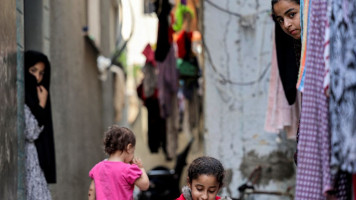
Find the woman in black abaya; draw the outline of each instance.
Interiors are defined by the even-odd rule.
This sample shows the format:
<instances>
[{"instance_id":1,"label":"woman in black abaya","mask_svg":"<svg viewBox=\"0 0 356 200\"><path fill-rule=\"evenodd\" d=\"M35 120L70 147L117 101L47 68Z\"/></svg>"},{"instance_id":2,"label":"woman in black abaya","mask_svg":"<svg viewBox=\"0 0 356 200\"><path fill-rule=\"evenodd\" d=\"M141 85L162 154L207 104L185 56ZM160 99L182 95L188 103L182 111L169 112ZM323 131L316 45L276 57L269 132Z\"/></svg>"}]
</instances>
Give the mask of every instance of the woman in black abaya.
<instances>
[{"instance_id":1,"label":"woman in black abaya","mask_svg":"<svg viewBox=\"0 0 356 200\"><path fill-rule=\"evenodd\" d=\"M47 56L39 52L33 51L26 51L25 54L25 122L26 150L27 178L40 182L38 176L44 176L47 183L56 183L56 171L55 158L54 143L50 97L49 93L50 75L50 65ZM41 172L37 172L36 166L39 162ZM29 179L27 179L29 184L33 187L37 186L33 183L29 183ZM27 186L28 190L32 190L34 189ZM45 188L40 188L40 190L46 190L46 186ZM35 160L38 154L38 161ZM35 155L35 150L37 151ZM32 175L33 177L28 177Z\"/></svg>"}]
</instances>

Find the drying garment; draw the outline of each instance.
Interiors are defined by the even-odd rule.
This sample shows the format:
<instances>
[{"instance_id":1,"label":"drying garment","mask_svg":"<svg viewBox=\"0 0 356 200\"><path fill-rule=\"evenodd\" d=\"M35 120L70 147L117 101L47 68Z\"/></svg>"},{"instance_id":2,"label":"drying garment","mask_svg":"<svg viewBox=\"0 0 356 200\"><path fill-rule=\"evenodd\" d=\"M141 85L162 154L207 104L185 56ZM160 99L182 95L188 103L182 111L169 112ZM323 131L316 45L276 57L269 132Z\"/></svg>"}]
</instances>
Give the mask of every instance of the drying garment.
<instances>
[{"instance_id":1,"label":"drying garment","mask_svg":"<svg viewBox=\"0 0 356 200\"><path fill-rule=\"evenodd\" d=\"M38 137L42 131L44 127L39 127L38 123L36 119L32 113L27 105L24 106L25 122L25 130L24 132L26 140L25 141L26 168L26 195L28 200L51 200L51 195L49 191L47 183L43 172L39 164L38 156L36 148L34 142Z\"/></svg>"},{"instance_id":2,"label":"drying garment","mask_svg":"<svg viewBox=\"0 0 356 200\"><path fill-rule=\"evenodd\" d=\"M200 99L198 93L198 86L193 86L192 85L190 99L185 96L184 103L183 129L185 133L186 133L190 136L192 133L193 128L197 127L199 122L201 111L200 112L201 104Z\"/></svg>"},{"instance_id":3,"label":"drying garment","mask_svg":"<svg viewBox=\"0 0 356 200\"><path fill-rule=\"evenodd\" d=\"M194 14L192 10L187 6L181 3L179 3L175 11L175 22L172 27L174 31L180 31L183 27L185 16L187 14L189 14L191 18L194 18Z\"/></svg>"},{"instance_id":4,"label":"drying garment","mask_svg":"<svg viewBox=\"0 0 356 200\"><path fill-rule=\"evenodd\" d=\"M178 50L178 58L186 58L186 56L190 57L192 53L192 40L193 32L182 31L178 36L176 41Z\"/></svg>"},{"instance_id":5,"label":"drying garment","mask_svg":"<svg viewBox=\"0 0 356 200\"><path fill-rule=\"evenodd\" d=\"M170 48L171 48L171 44L173 40L172 35L174 31L173 30L170 24L169 20L171 8L171 6L168 0L157 0L155 3L156 9L156 13L159 21L158 26L157 45L155 53L155 57L156 61L158 61L162 62L165 60Z\"/></svg>"},{"instance_id":6,"label":"drying garment","mask_svg":"<svg viewBox=\"0 0 356 200\"><path fill-rule=\"evenodd\" d=\"M283 87L280 78L278 70L278 64L277 62L275 45L273 45L271 68L268 97L268 103L265 124L264 128L265 132L278 133L285 129L288 139L296 139L297 129L298 131L298 126L300 111L300 99L297 94L297 99L293 105L289 105L284 93Z\"/></svg>"},{"instance_id":7,"label":"drying garment","mask_svg":"<svg viewBox=\"0 0 356 200\"><path fill-rule=\"evenodd\" d=\"M332 11L330 23L330 108L332 139L332 165L333 169L340 169L352 173L356 173L356 55L356 2L349 0L342 0L338 1L332 1Z\"/></svg>"},{"instance_id":8,"label":"drying garment","mask_svg":"<svg viewBox=\"0 0 356 200\"><path fill-rule=\"evenodd\" d=\"M172 98L176 97L179 88L178 71L176 67L176 60L175 56L174 49L175 48L171 47L167 56L165 60L162 62L157 61L158 75L158 85L159 97L161 117L166 118L170 116L172 111Z\"/></svg>"},{"instance_id":9,"label":"drying garment","mask_svg":"<svg viewBox=\"0 0 356 200\"><path fill-rule=\"evenodd\" d=\"M298 146L298 158L296 187L295 198L297 200L307 199L320 200L326 199L326 193L332 190L336 190L335 192L339 199L347 199L345 190L345 185L342 185L343 179L339 176L334 177L340 184L335 187L334 186L330 169L330 133L328 115L328 101L323 92L324 66L323 54L324 52L324 42L327 1L312 1L309 14L310 20L308 37L309 43L306 60L306 65L308 65L308 69L305 76L305 82L303 95Z\"/></svg>"},{"instance_id":10,"label":"drying garment","mask_svg":"<svg viewBox=\"0 0 356 200\"><path fill-rule=\"evenodd\" d=\"M156 66L155 56L155 52L152 49L151 45L149 44L148 43L142 52L142 53L146 58L146 64L149 63L151 63L151 65Z\"/></svg>"},{"instance_id":11,"label":"drying garment","mask_svg":"<svg viewBox=\"0 0 356 200\"><path fill-rule=\"evenodd\" d=\"M143 89L144 95L147 99L148 98L154 95L155 91L157 88L157 79L156 68L150 63L146 63L142 70L142 71L144 75L143 84Z\"/></svg>"},{"instance_id":12,"label":"drying garment","mask_svg":"<svg viewBox=\"0 0 356 200\"><path fill-rule=\"evenodd\" d=\"M152 153L158 153L159 148L162 147L164 153L166 153L167 152L166 147L166 123L165 119L161 118L158 99L154 97L150 97L145 99L144 104L146 106L148 114L148 145L151 152Z\"/></svg>"},{"instance_id":13,"label":"drying garment","mask_svg":"<svg viewBox=\"0 0 356 200\"><path fill-rule=\"evenodd\" d=\"M51 109L50 90L50 64L48 58L43 54L39 52L33 51L26 51L24 55L25 59L24 67L25 73L25 102L38 122L40 126L44 126L43 130L39 136L35 141L35 143L37 150L39 162L48 183L56 183L56 172L55 151L53 129ZM29 73L29 68L33 66L39 62L44 63L45 69L42 81L38 84L36 79L33 75ZM37 85L41 85L47 89L48 95L46 105L44 109L39 105L39 101L37 91Z\"/></svg>"},{"instance_id":14,"label":"drying garment","mask_svg":"<svg viewBox=\"0 0 356 200\"><path fill-rule=\"evenodd\" d=\"M310 1L308 0L301 0L300 3L301 13L300 13L302 21L301 25L302 27L302 42L301 55L299 71L298 76L297 85L297 89L302 92L303 92L304 88L304 83L306 68L305 62L307 53L307 40L308 34L309 14L309 8Z\"/></svg>"},{"instance_id":15,"label":"drying garment","mask_svg":"<svg viewBox=\"0 0 356 200\"><path fill-rule=\"evenodd\" d=\"M296 40L284 33L279 24L276 23L275 28L275 40L277 56L278 65L280 78L282 83L285 95L287 100L290 106L295 103L297 91L296 86L298 77L299 63L301 47L300 46L300 40Z\"/></svg>"},{"instance_id":16,"label":"drying garment","mask_svg":"<svg viewBox=\"0 0 356 200\"><path fill-rule=\"evenodd\" d=\"M122 117L122 112L124 108L125 104L125 98L126 100L125 93L125 89L126 83L125 75L123 69L117 66L111 66L111 71L115 73L115 88L114 99L115 117L115 121L117 122L121 121Z\"/></svg>"},{"instance_id":17,"label":"drying garment","mask_svg":"<svg viewBox=\"0 0 356 200\"><path fill-rule=\"evenodd\" d=\"M166 119L166 123L167 149L167 158L170 159L175 158L177 151L178 147L178 143L179 123L179 116L178 101L177 94L176 94L172 96L171 100L171 104L172 108L171 113Z\"/></svg>"}]
</instances>

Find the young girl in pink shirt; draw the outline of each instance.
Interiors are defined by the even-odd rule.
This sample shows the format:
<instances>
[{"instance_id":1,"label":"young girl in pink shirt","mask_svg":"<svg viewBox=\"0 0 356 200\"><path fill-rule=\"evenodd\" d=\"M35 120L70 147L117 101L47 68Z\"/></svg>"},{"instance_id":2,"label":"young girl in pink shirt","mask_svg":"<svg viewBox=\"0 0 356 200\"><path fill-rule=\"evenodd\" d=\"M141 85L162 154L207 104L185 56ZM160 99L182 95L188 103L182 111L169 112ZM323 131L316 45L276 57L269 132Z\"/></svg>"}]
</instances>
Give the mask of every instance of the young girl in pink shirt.
<instances>
[{"instance_id":1,"label":"young girl in pink shirt","mask_svg":"<svg viewBox=\"0 0 356 200\"><path fill-rule=\"evenodd\" d=\"M149 180L142 163L140 159L134 158L134 154L136 141L134 133L127 128L114 125L109 128L106 134L104 142L105 151L109 156L109 158L96 164L90 171L88 176L92 179L89 190L89 199L104 200L108 199L113 200L133 200L133 192L135 184L140 190L147 190L149 186Z\"/></svg>"}]
</instances>

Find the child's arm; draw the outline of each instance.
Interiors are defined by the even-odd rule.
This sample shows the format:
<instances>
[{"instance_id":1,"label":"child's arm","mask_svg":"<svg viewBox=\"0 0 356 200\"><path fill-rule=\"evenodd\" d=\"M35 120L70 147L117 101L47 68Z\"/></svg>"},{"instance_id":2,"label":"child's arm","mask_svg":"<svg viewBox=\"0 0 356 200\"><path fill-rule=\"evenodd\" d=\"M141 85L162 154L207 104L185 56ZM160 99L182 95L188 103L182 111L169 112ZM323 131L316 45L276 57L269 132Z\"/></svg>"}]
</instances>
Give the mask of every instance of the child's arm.
<instances>
[{"instance_id":1,"label":"child's arm","mask_svg":"<svg viewBox=\"0 0 356 200\"><path fill-rule=\"evenodd\" d=\"M140 159L136 158L133 161L133 163L137 165L141 170L142 172L141 177L140 177L135 181L135 185L141 190L144 191L148 189L149 187L149 179L145 170L143 167L142 161Z\"/></svg>"},{"instance_id":2,"label":"child's arm","mask_svg":"<svg viewBox=\"0 0 356 200\"><path fill-rule=\"evenodd\" d=\"M96 198L95 189L95 185L94 180L92 180L90 185L89 188L88 196L88 200L95 200Z\"/></svg>"}]
</instances>

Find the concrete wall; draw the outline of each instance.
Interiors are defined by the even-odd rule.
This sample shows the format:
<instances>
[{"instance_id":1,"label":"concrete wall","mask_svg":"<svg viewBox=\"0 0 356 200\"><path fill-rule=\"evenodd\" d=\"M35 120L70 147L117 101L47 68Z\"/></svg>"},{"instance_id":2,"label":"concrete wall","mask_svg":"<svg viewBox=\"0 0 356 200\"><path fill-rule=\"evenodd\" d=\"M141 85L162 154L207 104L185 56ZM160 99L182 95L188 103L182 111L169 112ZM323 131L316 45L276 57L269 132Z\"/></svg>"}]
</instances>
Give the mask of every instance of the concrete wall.
<instances>
[{"instance_id":1,"label":"concrete wall","mask_svg":"<svg viewBox=\"0 0 356 200\"><path fill-rule=\"evenodd\" d=\"M23 101L23 97L18 99L17 95L18 89L23 83L21 81L23 76L19 76L20 81L17 80L18 65L17 58L21 58L21 53L17 54L17 50L21 50L22 41L17 41L17 31L23 31L21 28L17 29L17 23L21 24L23 10L20 3L16 1L6 0L1 3L0 12L0 25L1 29L0 34L0 92L1 96L0 101L0 177L2 177L2 183L0 187L0 199L19 199L17 193L17 185L22 177L18 177L17 168L22 168L18 164L18 137L21 136L21 120L18 116L19 111L17 105ZM19 62L19 66L21 67L21 62Z\"/></svg>"},{"instance_id":2,"label":"concrete wall","mask_svg":"<svg viewBox=\"0 0 356 200\"><path fill-rule=\"evenodd\" d=\"M294 185L294 166L292 158L295 143L278 137L276 134L266 133L264 129L264 124L267 107L267 99L271 59L273 22L270 16L270 1L260 0L249 1L243 0L223 0L219 1L203 1L204 18L203 23L206 47L205 56L205 125L206 153L221 160L228 172L226 187L222 192L234 197L238 196L237 188L245 182L256 166L262 165L262 176L258 186L259 189L285 191L287 187ZM254 196L258 199L279 199L275 196Z\"/></svg>"},{"instance_id":3,"label":"concrete wall","mask_svg":"<svg viewBox=\"0 0 356 200\"><path fill-rule=\"evenodd\" d=\"M99 74L97 69L96 60L97 55L94 50L84 38L82 31L82 27L87 25L87 9L86 0L72 1L68 0L50 1L50 55L52 67L51 94L54 129L56 149L57 173L57 183L51 186L53 199L87 199L87 193L90 180L88 176L88 172L96 163L104 158L102 146L102 136L108 125L113 124L112 88L113 84L110 78L104 83L98 79ZM107 56L113 51L109 49L106 34L110 25L102 25L100 30L102 38L99 47L104 55ZM101 1L100 10L105 11L110 10L110 1ZM100 18L102 23L106 23L107 12L102 12Z\"/></svg>"}]
</instances>

